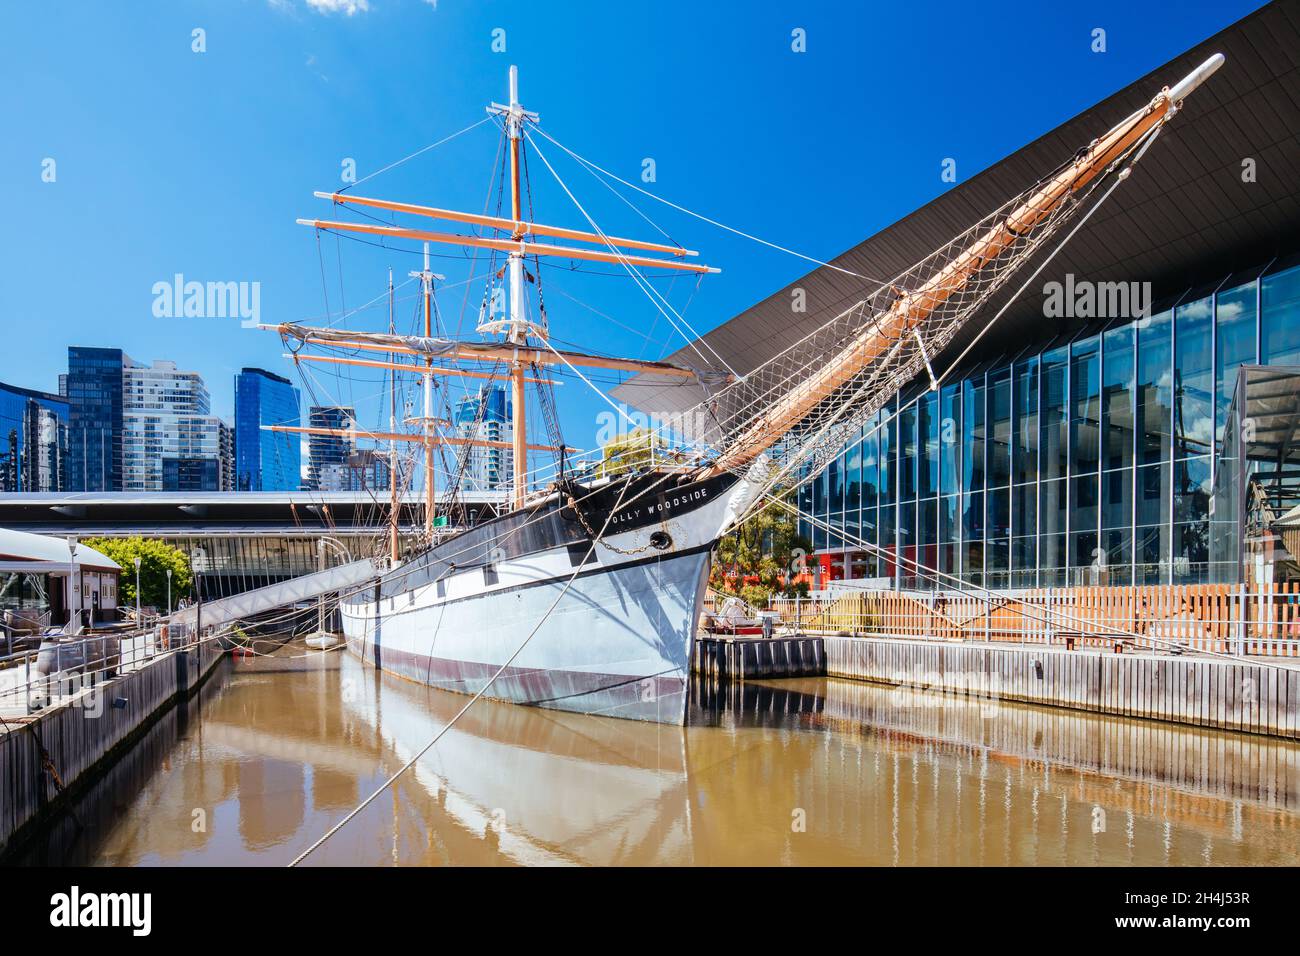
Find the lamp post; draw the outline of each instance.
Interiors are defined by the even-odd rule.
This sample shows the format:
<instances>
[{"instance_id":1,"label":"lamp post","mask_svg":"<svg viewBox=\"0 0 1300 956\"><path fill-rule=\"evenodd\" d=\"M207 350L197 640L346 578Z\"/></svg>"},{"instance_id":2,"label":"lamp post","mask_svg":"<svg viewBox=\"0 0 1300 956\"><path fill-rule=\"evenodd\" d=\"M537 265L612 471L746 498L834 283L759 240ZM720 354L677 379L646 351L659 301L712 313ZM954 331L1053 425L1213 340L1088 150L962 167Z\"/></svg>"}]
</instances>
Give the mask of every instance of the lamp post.
<instances>
[{"instance_id":1,"label":"lamp post","mask_svg":"<svg viewBox=\"0 0 1300 956\"><path fill-rule=\"evenodd\" d=\"M172 612L172 605L171 584L173 573L171 568L166 569L167 587L167 615L170 619Z\"/></svg>"},{"instance_id":2,"label":"lamp post","mask_svg":"<svg viewBox=\"0 0 1300 956\"><path fill-rule=\"evenodd\" d=\"M135 574L136 619L137 625L143 635L143 622L141 606L140 581L140 576L141 558L138 556L134 558Z\"/></svg>"},{"instance_id":3,"label":"lamp post","mask_svg":"<svg viewBox=\"0 0 1300 956\"><path fill-rule=\"evenodd\" d=\"M80 615L78 606L80 594L80 588L77 579L76 551L77 547L77 537L69 535L66 539L70 555L70 569L68 591L69 635L75 635L80 633Z\"/></svg>"},{"instance_id":4,"label":"lamp post","mask_svg":"<svg viewBox=\"0 0 1300 956\"><path fill-rule=\"evenodd\" d=\"M204 548L196 546L192 548L190 557L191 563L192 578L196 602L193 641L197 646L201 638L202 588L202 564L206 562L206 552Z\"/></svg>"}]
</instances>

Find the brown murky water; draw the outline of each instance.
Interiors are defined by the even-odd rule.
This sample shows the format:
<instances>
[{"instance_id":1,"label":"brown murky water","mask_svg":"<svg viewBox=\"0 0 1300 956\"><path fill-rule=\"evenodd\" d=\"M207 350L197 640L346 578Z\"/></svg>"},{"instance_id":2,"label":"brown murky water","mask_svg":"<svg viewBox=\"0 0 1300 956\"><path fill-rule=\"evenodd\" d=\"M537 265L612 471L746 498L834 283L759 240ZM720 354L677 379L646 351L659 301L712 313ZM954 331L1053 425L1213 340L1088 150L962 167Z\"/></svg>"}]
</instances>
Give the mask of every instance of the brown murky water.
<instances>
[{"instance_id":1,"label":"brown murky water","mask_svg":"<svg viewBox=\"0 0 1300 956\"><path fill-rule=\"evenodd\" d=\"M896 864L1019 865L1156 864L1295 864L1300 861L1300 746L1278 741L1030 707L937 696L831 679L754 684L692 710L692 727L672 728L481 702L410 772L308 860L313 864ZM190 705L168 716L79 804L77 825L67 818L26 853L26 862L144 865L286 864L314 841L429 739L466 699L376 674L345 654L311 655L300 647L247 663L231 662Z\"/></svg>"}]
</instances>

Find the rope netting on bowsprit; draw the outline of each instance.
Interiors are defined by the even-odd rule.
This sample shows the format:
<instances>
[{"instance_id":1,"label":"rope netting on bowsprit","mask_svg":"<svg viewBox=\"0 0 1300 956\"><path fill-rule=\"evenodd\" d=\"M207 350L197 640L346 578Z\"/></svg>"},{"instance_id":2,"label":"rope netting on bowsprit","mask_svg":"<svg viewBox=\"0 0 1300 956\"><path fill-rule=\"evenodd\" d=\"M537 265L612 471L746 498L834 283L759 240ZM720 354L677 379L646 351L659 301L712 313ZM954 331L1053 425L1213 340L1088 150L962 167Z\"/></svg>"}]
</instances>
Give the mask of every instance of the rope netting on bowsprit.
<instances>
[{"instance_id":1,"label":"rope netting on bowsprit","mask_svg":"<svg viewBox=\"0 0 1300 956\"><path fill-rule=\"evenodd\" d=\"M1068 223L1086 208L1085 216L1002 308L1002 312L1118 185L1149 146L1173 111L1160 96L1100 139L919 262L747 374L724 385L701 404L664 424L668 439L693 448L714 470L745 474L767 487L794 487L816 475L849 444L861 437L863 427L901 388L925 371L936 389L940 381L931 364L986 303Z\"/></svg>"}]
</instances>

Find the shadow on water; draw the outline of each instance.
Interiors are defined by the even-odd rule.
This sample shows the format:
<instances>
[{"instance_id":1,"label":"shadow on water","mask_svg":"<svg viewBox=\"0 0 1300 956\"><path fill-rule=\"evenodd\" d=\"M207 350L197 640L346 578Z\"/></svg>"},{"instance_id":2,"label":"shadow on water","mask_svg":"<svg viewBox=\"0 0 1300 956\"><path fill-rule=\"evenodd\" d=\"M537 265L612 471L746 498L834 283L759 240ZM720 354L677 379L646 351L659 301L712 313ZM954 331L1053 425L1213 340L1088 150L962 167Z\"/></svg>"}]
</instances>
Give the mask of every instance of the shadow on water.
<instances>
[{"instance_id":1,"label":"shadow on water","mask_svg":"<svg viewBox=\"0 0 1300 956\"><path fill-rule=\"evenodd\" d=\"M791 725L792 718L819 713L824 709L826 695L824 685L812 681L722 682L701 680L693 677L690 684L687 723L693 726L765 727Z\"/></svg>"},{"instance_id":2,"label":"shadow on water","mask_svg":"<svg viewBox=\"0 0 1300 956\"><path fill-rule=\"evenodd\" d=\"M7 866L85 865L94 861L97 848L107 834L115 828L137 794L155 777L170 770L172 755L194 728L200 727L203 710L226 691L224 677L230 665L228 660L218 664L217 669L195 694L178 702L166 712L88 786L80 791L72 804L42 826L11 854L0 861Z\"/></svg>"},{"instance_id":3,"label":"shadow on water","mask_svg":"<svg viewBox=\"0 0 1300 956\"><path fill-rule=\"evenodd\" d=\"M686 728L583 716L481 701L418 763L309 860L321 864L886 864L1023 865L1285 863L1300 862L1300 746L1282 741L830 679L808 679L693 686ZM29 847L21 863L282 865L301 852L423 746L463 705L466 698L383 675L343 653L308 654L298 645L270 657L233 661L187 707L166 716L77 804L81 833L65 818Z\"/></svg>"}]
</instances>

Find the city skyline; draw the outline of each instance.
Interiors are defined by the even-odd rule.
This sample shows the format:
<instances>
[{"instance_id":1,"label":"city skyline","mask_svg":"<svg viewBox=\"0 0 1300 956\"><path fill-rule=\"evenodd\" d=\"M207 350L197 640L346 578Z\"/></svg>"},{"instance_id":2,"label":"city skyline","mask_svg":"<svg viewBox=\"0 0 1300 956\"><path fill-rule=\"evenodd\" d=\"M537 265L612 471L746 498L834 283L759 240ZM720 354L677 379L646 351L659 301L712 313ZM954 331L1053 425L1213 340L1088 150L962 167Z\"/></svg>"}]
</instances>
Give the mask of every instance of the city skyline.
<instances>
[{"instance_id":1,"label":"city skyline","mask_svg":"<svg viewBox=\"0 0 1300 956\"><path fill-rule=\"evenodd\" d=\"M626 15L575 6L545 13L498 4L437 8L416 0L369 6L350 16L319 12L324 5L282 1L163 9L146 21L117 16L96 4L71 4L49 18L23 7L0 46L23 80L0 94L12 119L0 157L30 237L6 250L0 310L57 332L18 340L1 378L17 386L52 391L63 349L74 343L172 359L204 376L218 410L234 406L229 370L252 365L292 375L318 399L352 405L366 428L387 423L378 375L341 385L330 374L292 372L275 335L246 328L239 313L256 307L263 321L327 319L379 299L347 321L382 329L387 269L398 277L398 323L405 328L418 296L405 281L418 249L393 250L311 233L293 221L327 208L310 194L360 180L482 118L485 104L503 98L507 65L520 65L522 99L561 140L649 191L817 258L832 256L974 175L1072 115L1257 6L1250 2L1191 4L1154 32L1147 14L1123 4L1102 4L1094 12L1110 38L1105 53L1092 52L1094 23L1028 3L998 26L956 3L946 8L955 46L1034 44L1049 81L1023 88L992 123L959 112L948 117L944 136L878 150L879 131L871 121L844 123L838 100L851 35L915 34L934 14L913 10L830 12L761 3L745 17L692 7L693 32L650 23L644 49L587 43L584 37L621 28ZM634 356L656 359L802 274L809 264L649 203L645 209L672 237L699 249L724 271L704 282L655 280L692 328L676 331L636 290L593 269L548 279L555 328L568 337ZM494 131L484 126L367 182L380 195L467 209L480 207ZM913 84L888 84L895 71L912 68L904 51L886 43L867 65L849 66L863 116L920 114L970 78L944 45ZM459 254L437 259L439 314L450 329L472 327L480 290ZM93 250L81 280L97 291L94 310L66 309L47 291L60 285L59 249L74 229ZM638 236L650 228L571 164L561 173L583 184L582 201L607 228ZM568 385L562 425L586 449L604 403L562 368L555 375ZM548 220L579 227L583 218L534 156L535 199ZM184 287L234 284L223 317L186 316ZM687 110L655 80L669 69L676 89L708 88L732 115L721 124L712 110ZM155 224L121 244L107 224L138 215ZM272 113L259 94L266 83L286 91L290 108ZM609 73L652 77L652 82L592 83ZM56 114L76 117L76 138L48 120ZM805 31L808 55L792 51L791 31ZM955 180L941 176L947 158L955 161ZM256 77L240 67L258 61Z\"/></svg>"},{"instance_id":2,"label":"city skyline","mask_svg":"<svg viewBox=\"0 0 1300 956\"><path fill-rule=\"evenodd\" d=\"M244 367L236 375L231 415L213 414L208 385L203 376L171 359L137 360L120 349L69 346L67 372L58 373L59 394L0 382L0 491L270 491L274 490L341 491L388 487L389 465L385 449L358 447L357 436L299 435L267 431L266 425L298 426L303 416L301 391L287 378L262 368ZM510 399L502 383L486 384L457 402L452 420L457 436L497 442L509 439ZM512 456L507 449L470 447L438 465L456 472L457 484L480 491L508 488ZM311 404L304 415L311 427L357 430L356 415L352 406ZM71 426L73 404L78 405L77 427ZM75 447L78 475L71 473Z\"/></svg>"}]
</instances>

